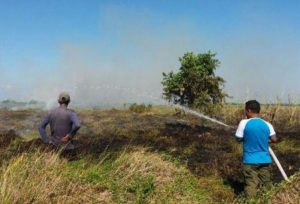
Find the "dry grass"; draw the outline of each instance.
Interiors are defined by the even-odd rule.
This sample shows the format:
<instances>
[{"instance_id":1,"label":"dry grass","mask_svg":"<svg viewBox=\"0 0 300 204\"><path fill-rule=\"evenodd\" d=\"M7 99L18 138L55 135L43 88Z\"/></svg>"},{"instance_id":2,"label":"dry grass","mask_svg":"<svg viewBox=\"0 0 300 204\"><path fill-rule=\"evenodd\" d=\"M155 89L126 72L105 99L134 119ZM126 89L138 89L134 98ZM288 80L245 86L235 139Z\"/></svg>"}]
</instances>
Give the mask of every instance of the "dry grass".
<instances>
[{"instance_id":1,"label":"dry grass","mask_svg":"<svg viewBox=\"0 0 300 204\"><path fill-rule=\"evenodd\" d=\"M255 198L247 199L241 197L235 200L234 203L248 204L263 204L267 203L278 204L299 204L300 198L300 178L299 173L298 173L291 177L290 178L290 182L283 182L274 186L271 190L265 191L261 191L262 193L256 197Z\"/></svg>"},{"instance_id":2,"label":"dry grass","mask_svg":"<svg viewBox=\"0 0 300 204\"><path fill-rule=\"evenodd\" d=\"M199 180L190 173L187 168L181 165L176 165L169 161L162 159L161 155L147 151L146 149L139 149L139 150L125 154L118 158L117 163L121 162L122 164L114 172L120 179L118 182L119 185L130 184L135 178L139 178L143 180L151 179L151 184L148 183L148 190L154 191L145 199L146 203L196 203L205 203L212 202L213 200L210 194L207 183L212 184L212 181L207 180L206 183L202 183L203 180Z\"/></svg>"},{"instance_id":3,"label":"dry grass","mask_svg":"<svg viewBox=\"0 0 300 204\"><path fill-rule=\"evenodd\" d=\"M283 105L279 103L277 104L262 105L261 110L261 116L266 120L272 123L277 130L284 131L299 131L300 121L300 106L298 105ZM241 105L229 105L229 104L224 106L221 112L217 117L219 117L226 123L233 125L237 125L239 121L243 118L245 118L244 113L244 105L240 104Z\"/></svg>"},{"instance_id":4,"label":"dry grass","mask_svg":"<svg viewBox=\"0 0 300 204\"><path fill-rule=\"evenodd\" d=\"M278 188L280 189L276 190L276 191L270 200L271 200L271 203L276 204L282 204L280 203L289 204L299 204L300 202L300 175L298 172L298 174L293 176L290 183L285 183Z\"/></svg>"},{"instance_id":5,"label":"dry grass","mask_svg":"<svg viewBox=\"0 0 300 204\"><path fill-rule=\"evenodd\" d=\"M153 107L150 111L139 113L132 112L128 110L78 110L83 126L77 137L76 142L80 145L79 152L73 162L60 157L55 153L35 150L43 146L36 142L22 142L15 140L18 135L28 138L38 137L36 128L43 114L35 111L5 111L0 115L1 125L4 129L0 135L0 164L2 164L0 179L1 197L4 203L123 203L231 203L240 192L242 179L240 168L241 150L241 145L232 138L234 132L230 130L225 130L206 121L189 115L177 114L174 109L167 107ZM299 115L299 106L278 106L273 105L262 107L262 116L267 119L273 120L276 129L283 138L280 144L274 145L274 150L289 175L299 170ZM243 116L243 105L227 105L216 117L232 125L236 125ZM278 187L276 191L281 195L281 199L288 197L296 199L295 194L291 195ZM273 191L260 199L268 202L278 198L273 196ZM274 178L277 182L282 179L279 172L274 165ZM293 183L299 183L299 179L295 179ZM287 190L291 186L295 184L287 184ZM14 128L14 134L8 130Z\"/></svg>"},{"instance_id":6,"label":"dry grass","mask_svg":"<svg viewBox=\"0 0 300 204\"><path fill-rule=\"evenodd\" d=\"M64 171L66 163L66 161L59 158L58 154L54 153L45 153L37 152L32 154L24 154L17 157L12 160L6 165L2 167L0 178L0 199L2 203L49 203L101 203L99 202L111 203L111 198L110 193L106 191L100 191L92 185L83 184L70 181L64 177L65 173Z\"/></svg>"}]
</instances>

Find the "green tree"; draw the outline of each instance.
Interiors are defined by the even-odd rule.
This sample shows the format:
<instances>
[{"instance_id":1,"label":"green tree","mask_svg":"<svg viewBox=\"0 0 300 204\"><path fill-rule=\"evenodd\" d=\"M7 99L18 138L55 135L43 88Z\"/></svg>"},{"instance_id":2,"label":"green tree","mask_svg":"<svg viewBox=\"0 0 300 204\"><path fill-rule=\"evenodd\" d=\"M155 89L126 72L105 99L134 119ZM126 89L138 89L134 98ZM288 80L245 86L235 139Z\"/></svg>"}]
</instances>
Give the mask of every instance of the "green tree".
<instances>
[{"instance_id":1,"label":"green tree","mask_svg":"<svg viewBox=\"0 0 300 204\"><path fill-rule=\"evenodd\" d=\"M225 80L221 77L215 75L215 70L220 64L219 60L215 58L216 54L209 51L207 53L199 54L195 54L191 52L186 53L182 58L179 58L181 65L179 72L175 73L172 71L169 73L163 73L163 82L162 80L164 98L176 104L187 105L188 107L195 108L199 109L207 113L212 113L225 99L228 95L223 91Z\"/></svg>"}]
</instances>

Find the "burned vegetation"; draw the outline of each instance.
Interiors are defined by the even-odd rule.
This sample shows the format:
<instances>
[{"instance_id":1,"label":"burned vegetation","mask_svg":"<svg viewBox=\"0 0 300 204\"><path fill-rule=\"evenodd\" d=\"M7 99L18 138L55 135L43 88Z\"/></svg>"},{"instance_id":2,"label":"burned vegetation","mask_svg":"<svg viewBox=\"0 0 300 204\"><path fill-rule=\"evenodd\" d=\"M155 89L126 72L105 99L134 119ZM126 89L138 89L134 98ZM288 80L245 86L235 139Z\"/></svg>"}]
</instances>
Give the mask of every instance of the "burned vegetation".
<instances>
[{"instance_id":1,"label":"burned vegetation","mask_svg":"<svg viewBox=\"0 0 300 204\"><path fill-rule=\"evenodd\" d=\"M179 113L173 109L164 107L152 107L143 111L135 111L128 109L96 110L79 110L82 127L75 139L77 150L69 154L61 153L58 159L53 158L66 177L59 182L67 186L65 179L76 186L83 182L87 191L102 198L105 203L132 202L149 203L158 202L195 203L202 202L206 203L217 202L239 202L239 197L243 189L243 178L241 172L241 160L242 152L241 145L235 141L233 130L220 127L209 122L183 113ZM38 137L37 126L44 112L32 110L22 111L13 111L1 110L0 152L3 172L7 171L14 159L32 154L41 158L50 154L59 154L43 144ZM296 174L300 167L299 160L300 131L295 127L290 130L279 127L277 132L282 141L272 146L288 175ZM39 197L34 194L31 198L43 202L50 198L55 202L64 202L63 197L66 192L54 192L45 197ZM277 167L273 164L273 181L278 184L283 180ZM232 125L236 125L237 118L220 113L222 119ZM284 200L285 191L278 186L279 194L265 198L270 200L279 199ZM9 191L7 201L22 202L22 198L13 198L14 193ZM81 202L92 202L93 196L86 193ZM296 177L291 189L298 186L299 177ZM1 189L6 189L10 187L1 185ZM4 179L5 175L1 175L0 179ZM82 193L85 189L79 189ZM238 110L232 108L233 112Z\"/></svg>"}]
</instances>

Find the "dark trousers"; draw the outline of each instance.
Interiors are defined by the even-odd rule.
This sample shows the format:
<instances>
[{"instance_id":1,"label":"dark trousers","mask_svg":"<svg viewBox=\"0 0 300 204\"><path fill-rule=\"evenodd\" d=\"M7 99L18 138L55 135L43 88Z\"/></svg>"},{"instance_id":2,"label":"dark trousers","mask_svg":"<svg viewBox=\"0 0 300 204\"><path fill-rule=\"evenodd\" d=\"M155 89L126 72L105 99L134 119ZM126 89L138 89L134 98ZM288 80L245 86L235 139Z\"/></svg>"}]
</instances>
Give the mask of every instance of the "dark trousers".
<instances>
[{"instance_id":1,"label":"dark trousers","mask_svg":"<svg viewBox=\"0 0 300 204\"><path fill-rule=\"evenodd\" d=\"M272 184L271 179L271 169L270 164L264 164L248 165L244 164L243 167L243 173L245 181L245 195L248 197L256 196L259 190L260 191L261 191L263 187L268 188L270 188Z\"/></svg>"}]
</instances>

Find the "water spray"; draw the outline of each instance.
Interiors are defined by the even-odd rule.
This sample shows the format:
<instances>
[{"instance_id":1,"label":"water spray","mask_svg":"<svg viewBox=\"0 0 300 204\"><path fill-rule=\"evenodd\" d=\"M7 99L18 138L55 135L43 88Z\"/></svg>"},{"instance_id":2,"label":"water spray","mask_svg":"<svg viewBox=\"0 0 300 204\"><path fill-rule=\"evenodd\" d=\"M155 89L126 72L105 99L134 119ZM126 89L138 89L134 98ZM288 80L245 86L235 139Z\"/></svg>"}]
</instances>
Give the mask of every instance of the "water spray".
<instances>
[{"instance_id":1,"label":"water spray","mask_svg":"<svg viewBox=\"0 0 300 204\"><path fill-rule=\"evenodd\" d=\"M229 128L233 128L233 127L226 124L210 117L196 111L190 109L186 107L176 104L174 105L175 104L170 105L172 106L183 111L199 117L202 118L203 118L210 121L218 124Z\"/></svg>"},{"instance_id":2,"label":"water spray","mask_svg":"<svg viewBox=\"0 0 300 204\"><path fill-rule=\"evenodd\" d=\"M215 119L211 118L210 117L198 112L194 110L192 110L186 107L176 104L169 104L172 106L185 112L189 113L198 117L203 118L218 124L228 128L235 129L234 127L226 124ZM274 152L270 146L269 149L270 154L275 162L284 179L289 182L290 181L287 176L282 166Z\"/></svg>"}]
</instances>

